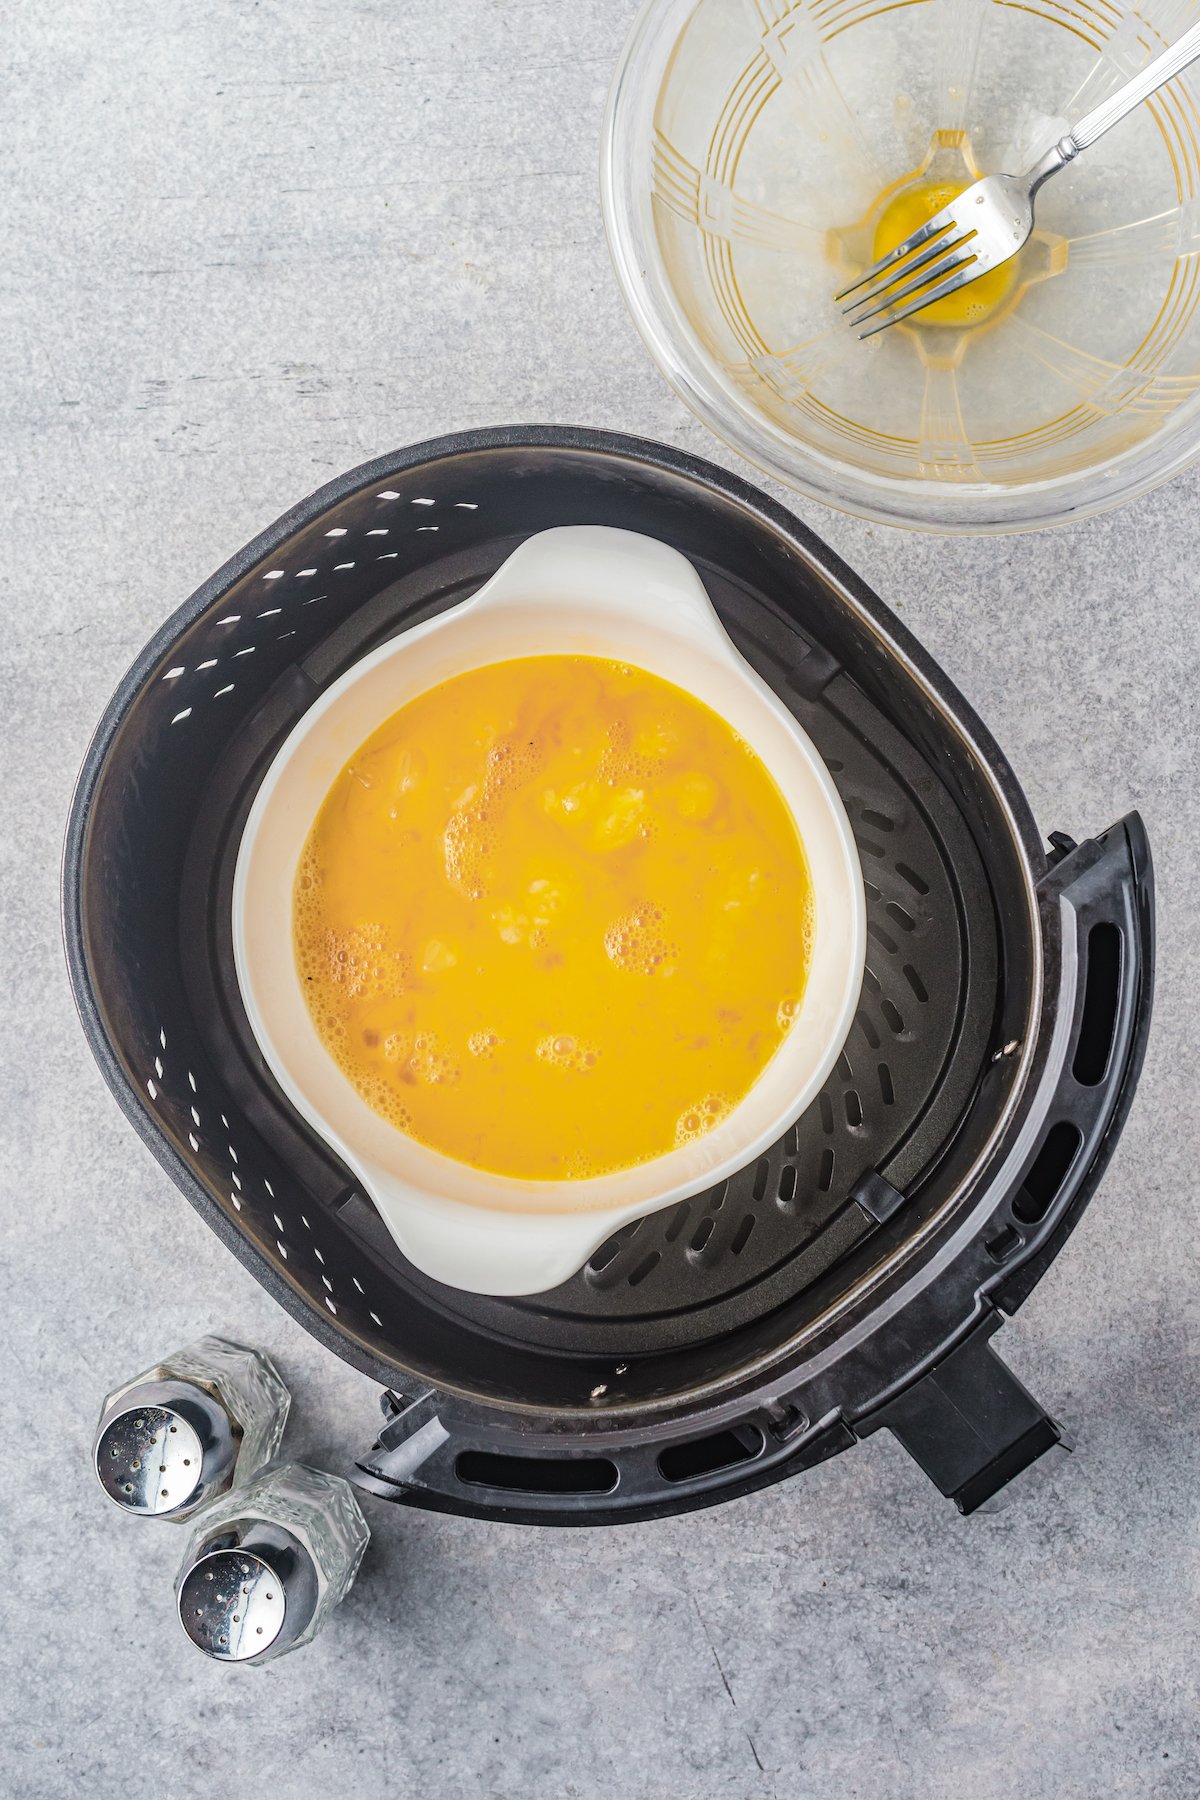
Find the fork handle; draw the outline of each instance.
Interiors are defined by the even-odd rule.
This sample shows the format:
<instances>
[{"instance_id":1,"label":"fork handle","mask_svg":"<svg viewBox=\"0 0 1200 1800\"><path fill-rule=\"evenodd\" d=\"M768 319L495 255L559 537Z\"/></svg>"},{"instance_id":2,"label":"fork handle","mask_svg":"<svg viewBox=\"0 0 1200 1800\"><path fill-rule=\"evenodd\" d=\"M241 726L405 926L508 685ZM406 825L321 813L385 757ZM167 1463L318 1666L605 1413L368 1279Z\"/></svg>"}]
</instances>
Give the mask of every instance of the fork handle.
<instances>
[{"instance_id":1,"label":"fork handle","mask_svg":"<svg viewBox=\"0 0 1200 1800\"><path fill-rule=\"evenodd\" d=\"M1142 70L1107 99L1082 117L1071 129L1067 138L1076 152L1086 149L1143 102L1200 56L1200 23L1196 23L1176 42L1150 61Z\"/></svg>"}]
</instances>

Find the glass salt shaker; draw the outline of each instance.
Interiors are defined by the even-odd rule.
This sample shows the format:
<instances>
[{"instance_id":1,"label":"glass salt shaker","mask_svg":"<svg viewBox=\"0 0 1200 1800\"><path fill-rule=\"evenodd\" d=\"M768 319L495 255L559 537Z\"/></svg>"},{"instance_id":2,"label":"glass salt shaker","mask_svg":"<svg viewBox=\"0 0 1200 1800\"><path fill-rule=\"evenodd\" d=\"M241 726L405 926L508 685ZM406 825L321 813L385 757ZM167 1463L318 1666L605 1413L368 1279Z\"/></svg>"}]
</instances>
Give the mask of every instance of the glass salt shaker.
<instances>
[{"instance_id":1,"label":"glass salt shaker","mask_svg":"<svg viewBox=\"0 0 1200 1800\"><path fill-rule=\"evenodd\" d=\"M185 1520L203 1505L253 1477L278 1451L290 1405L290 1395L266 1353L210 1334L178 1350L116 1389L104 1402L94 1446L95 1467L103 1489L116 1504L132 1514Z\"/></svg>"},{"instance_id":2,"label":"glass salt shaker","mask_svg":"<svg viewBox=\"0 0 1200 1800\"><path fill-rule=\"evenodd\" d=\"M370 1533L349 1482L301 1463L277 1465L213 1503L195 1524L174 1586L181 1620L189 1639L207 1655L226 1662L266 1662L310 1641L351 1588Z\"/></svg>"}]
</instances>

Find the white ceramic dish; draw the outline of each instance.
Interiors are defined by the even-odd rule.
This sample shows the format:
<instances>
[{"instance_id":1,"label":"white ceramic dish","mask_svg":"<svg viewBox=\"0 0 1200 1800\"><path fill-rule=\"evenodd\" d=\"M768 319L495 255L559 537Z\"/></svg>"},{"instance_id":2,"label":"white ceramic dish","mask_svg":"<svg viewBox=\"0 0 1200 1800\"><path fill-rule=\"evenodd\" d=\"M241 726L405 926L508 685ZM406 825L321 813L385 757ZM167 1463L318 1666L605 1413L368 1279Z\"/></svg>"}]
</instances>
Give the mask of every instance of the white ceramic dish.
<instances>
[{"instance_id":1,"label":"white ceramic dish","mask_svg":"<svg viewBox=\"0 0 1200 1800\"><path fill-rule=\"evenodd\" d=\"M616 1228L716 1183L766 1150L818 1094L847 1036L861 986L865 953L865 907L862 877L848 818L829 774L807 735L733 647L692 564L662 542L605 527L557 528L527 539L471 600L381 646L347 671L302 717L279 751L256 796L241 841L232 896L236 971L252 1029L275 1078L294 1106L354 1172L405 1256L428 1275L468 1291L504 1295L541 1292L569 1278ZM799 826L811 870L815 907L813 954L807 987L788 1036L747 1095L711 1134L659 1158L615 1174L574 1182L522 1182L477 1171L418 1144L370 1109L325 1050L307 1009L294 959L291 921L294 878L308 831L332 783L358 746L396 709L456 674L499 661L536 654L586 654L628 662L684 687L731 723L766 764Z\"/></svg>"}]
</instances>

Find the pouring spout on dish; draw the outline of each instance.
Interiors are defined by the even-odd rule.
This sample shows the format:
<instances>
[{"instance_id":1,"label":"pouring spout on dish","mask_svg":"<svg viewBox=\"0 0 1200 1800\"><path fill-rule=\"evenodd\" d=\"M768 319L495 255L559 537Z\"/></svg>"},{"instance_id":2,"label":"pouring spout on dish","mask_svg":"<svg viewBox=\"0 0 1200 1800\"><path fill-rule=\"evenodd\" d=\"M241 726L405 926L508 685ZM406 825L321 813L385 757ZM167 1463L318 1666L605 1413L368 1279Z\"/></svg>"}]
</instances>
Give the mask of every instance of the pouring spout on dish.
<instances>
[{"instance_id":1,"label":"pouring spout on dish","mask_svg":"<svg viewBox=\"0 0 1200 1800\"><path fill-rule=\"evenodd\" d=\"M428 1277L464 1291L508 1298L536 1294L559 1286L583 1266L615 1228L609 1213L554 1213L491 1209L431 1196L383 1169L363 1171L363 1185L401 1252Z\"/></svg>"}]
</instances>

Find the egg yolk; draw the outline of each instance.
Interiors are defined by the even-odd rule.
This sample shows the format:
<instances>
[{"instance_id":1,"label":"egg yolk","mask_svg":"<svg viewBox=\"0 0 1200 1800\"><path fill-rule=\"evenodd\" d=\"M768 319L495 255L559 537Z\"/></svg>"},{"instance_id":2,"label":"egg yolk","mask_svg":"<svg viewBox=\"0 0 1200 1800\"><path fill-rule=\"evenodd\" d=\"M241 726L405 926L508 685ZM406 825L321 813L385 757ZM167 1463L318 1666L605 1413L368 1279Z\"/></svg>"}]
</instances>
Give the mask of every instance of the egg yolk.
<instances>
[{"instance_id":1,"label":"egg yolk","mask_svg":"<svg viewBox=\"0 0 1200 1800\"><path fill-rule=\"evenodd\" d=\"M915 323L963 327L984 323L1011 293L1016 269L1016 260L1009 260L913 315ZM877 260L888 253L964 190L964 184L940 182L922 184L902 190L887 204L876 226L873 244L873 257Z\"/></svg>"},{"instance_id":2,"label":"egg yolk","mask_svg":"<svg viewBox=\"0 0 1200 1800\"><path fill-rule=\"evenodd\" d=\"M812 892L804 853L793 818L763 763L718 715L679 688L642 670L588 657L545 656L499 663L462 674L405 705L364 742L333 783L308 838L294 886L294 947L310 1012L325 1047L364 1099L391 1124L433 1149L483 1171L529 1180L578 1179L632 1166L707 1134L744 1097L788 1032L805 987L812 940Z\"/></svg>"}]
</instances>

